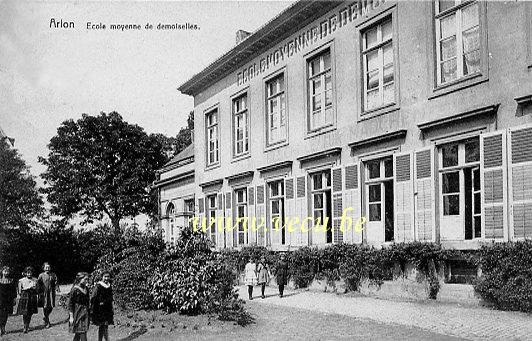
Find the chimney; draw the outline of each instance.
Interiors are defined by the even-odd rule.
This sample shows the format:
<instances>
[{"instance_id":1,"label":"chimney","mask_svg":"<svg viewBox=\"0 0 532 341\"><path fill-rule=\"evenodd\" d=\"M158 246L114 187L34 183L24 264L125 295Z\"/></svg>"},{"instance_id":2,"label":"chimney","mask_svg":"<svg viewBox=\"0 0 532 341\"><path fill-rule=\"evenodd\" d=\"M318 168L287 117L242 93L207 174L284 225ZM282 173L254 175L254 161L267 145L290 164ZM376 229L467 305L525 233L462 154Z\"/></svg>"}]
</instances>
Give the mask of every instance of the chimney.
<instances>
[{"instance_id":1,"label":"chimney","mask_svg":"<svg viewBox=\"0 0 532 341\"><path fill-rule=\"evenodd\" d=\"M251 33L243 30L238 30L236 33L236 45L238 45L251 35Z\"/></svg>"}]
</instances>

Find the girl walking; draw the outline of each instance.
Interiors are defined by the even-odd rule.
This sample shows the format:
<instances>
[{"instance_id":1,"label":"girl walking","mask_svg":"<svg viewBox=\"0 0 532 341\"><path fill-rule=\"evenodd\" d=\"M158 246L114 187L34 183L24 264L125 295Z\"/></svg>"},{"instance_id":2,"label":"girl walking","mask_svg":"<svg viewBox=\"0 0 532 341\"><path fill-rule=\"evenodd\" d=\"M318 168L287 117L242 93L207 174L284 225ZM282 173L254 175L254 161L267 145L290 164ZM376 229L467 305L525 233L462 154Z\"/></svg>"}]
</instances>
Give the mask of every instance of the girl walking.
<instances>
[{"instance_id":1,"label":"girl walking","mask_svg":"<svg viewBox=\"0 0 532 341\"><path fill-rule=\"evenodd\" d=\"M91 297L91 304L92 322L99 327L98 332L98 341L103 341L101 340L109 341L108 326L114 324L113 311L113 294L111 284L110 282L111 276L109 272L103 272L101 281L94 286Z\"/></svg>"},{"instance_id":2,"label":"girl walking","mask_svg":"<svg viewBox=\"0 0 532 341\"><path fill-rule=\"evenodd\" d=\"M7 322L8 316L12 314L17 294L16 290L17 287L15 281L11 277L11 272L9 267L5 266L2 269L0 276L0 336L5 334L5 327Z\"/></svg>"},{"instance_id":3,"label":"girl walking","mask_svg":"<svg viewBox=\"0 0 532 341\"><path fill-rule=\"evenodd\" d=\"M257 283L257 268L256 264L250 256L248 263L245 265L245 269L244 271L245 275L244 279L245 283L248 287L248 292L249 300L253 300L253 288Z\"/></svg>"},{"instance_id":4,"label":"girl walking","mask_svg":"<svg viewBox=\"0 0 532 341\"><path fill-rule=\"evenodd\" d=\"M267 283L270 279L269 270L269 268L264 257L262 257L257 267L258 277L258 283L261 287L261 296L263 300L265 297L265 287Z\"/></svg>"},{"instance_id":5,"label":"girl walking","mask_svg":"<svg viewBox=\"0 0 532 341\"><path fill-rule=\"evenodd\" d=\"M42 295L43 319L45 324L45 328L51 328L49 317L55 305L56 294L57 278L55 274L51 272L51 267L49 263L45 262L43 265L43 271L38 277L38 282L39 294Z\"/></svg>"},{"instance_id":6,"label":"girl walking","mask_svg":"<svg viewBox=\"0 0 532 341\"><path fill-rule=\"evenodd\" d=\"M79 272L76 276L75 283L70 292L69 305L69 326L70 332L74 333L73 341L87 341L87 333L89 326L89 293L86 285L89 274L85 272Z\"/></svg>"},{"instance_id":7,"label":"girl walking","mask_svg":"<svg viewBox=\"0 0 532 341\"><path fill-rule=\"evenodd\" d=\"M24 329L23 330L24 333L28 333L32 315L38 313L37 302L37 279L33 276L34 270L31 266L26 268L24 272L25 276L19 280L18 287L18 291L19 301L17 310L17 314L23 316Z\"/></svg>"},{"instance_id":8,"label":"girl walking","mask_svg":"<svg viewBox=\"0 0 532 341\"><path fill-rule=\"evenodd\" d=\"M282 254L276 268L275 273L279 291L279 297L282 298L284 293L284 288L288 281L289 272L288 268L288 264L286 261L286 255Z\"/></svg>"}]
</instances>

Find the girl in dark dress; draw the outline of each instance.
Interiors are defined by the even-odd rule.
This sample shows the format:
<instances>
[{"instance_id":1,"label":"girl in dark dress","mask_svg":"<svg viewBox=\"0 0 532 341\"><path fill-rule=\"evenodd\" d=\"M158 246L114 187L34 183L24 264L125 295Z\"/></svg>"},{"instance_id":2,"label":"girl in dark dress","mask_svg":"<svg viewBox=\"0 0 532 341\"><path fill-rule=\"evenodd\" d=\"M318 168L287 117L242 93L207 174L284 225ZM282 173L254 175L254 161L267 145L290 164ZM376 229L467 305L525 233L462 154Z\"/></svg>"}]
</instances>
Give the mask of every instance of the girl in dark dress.
<instances>
[{"instance_id":1,"label":"girl in dark dress","mask_svg":"<svg viewBox=\"0 0 532 341\"><path fill-rule=\"evenodd\" d=\"M33 277L34 269L31 267L27 267L24 272L26 276L20 279L18 285L18 289L19 301L17 310L17 314L23 316L24 329L23 330L24 333L28 333L32 315L38 313L37 300L37 279Z\"/></svg>"},{"instance_id":2,"label":"girl in dark dress","mask_svg":"<svg viewBox=\"0 0 532 341\"><path fill-rule=\"evenodd\" d=\"M0 335L5 335L5 327L7 322L8 316L13 313L13 308L17 294L16 293L16 284L11 277L10 272L10 267L4 266L0 275Z\"/></svg>"},{"instance_id":3,"label":"girl in dark dress","mask_svg":"<svg viewBox=\"0 0 532 341\"><path fill-rule=\"evenodd\" d=\"M278 286L279 292L279 297L283 298L285 284L286 285L287 285L289 274L288 264L286 260L286 258L284 254L282 254L276 268L275 274Z\"/></svg>"},{"instance_id":4,"label":"girl in dark dress","mask_svg":"<svg viewBox=\"0 0 532 341\"><path fill-rule=\"evenodd\" d=\"M74 333L73 341L87 341L87 333L89 326L89 293L86 285L89 274L85 272L79 272L76 277L74 285L71 290L69 300L69 326L70 332Z\"/></svg>"},{"instance_id":5,"label":"girl in dark dress","mask_svg":"<svg viewBox=\"0 0 532 341\"><path fill-rule=\"evenodd\" d=\"M109 341L108 326L114 324L113 311L113 294L111 284L110 282L111 276L109 272L104 272L102 275L102 280L94 286L91 297L91 317L94 324L99 326L98 335L98 341L104 340Z\"/></svg>"},{"instance_id":6,"label":"girl in dark dress","mask_svg":"<svg viewBox=\"0 0 532 341\"><path fill-rule=\"evenodd\" d=\"M43 266L43 271L38 277L38 286L39 294L42 295L42 300L41 302L43 310L43 320L45 324L45 328L50 328L51 326L49 317L52 311L55 306L57 282L57 277L51 270L51 266L49 263L45 262Z\"/></svg>"}]
</instances>

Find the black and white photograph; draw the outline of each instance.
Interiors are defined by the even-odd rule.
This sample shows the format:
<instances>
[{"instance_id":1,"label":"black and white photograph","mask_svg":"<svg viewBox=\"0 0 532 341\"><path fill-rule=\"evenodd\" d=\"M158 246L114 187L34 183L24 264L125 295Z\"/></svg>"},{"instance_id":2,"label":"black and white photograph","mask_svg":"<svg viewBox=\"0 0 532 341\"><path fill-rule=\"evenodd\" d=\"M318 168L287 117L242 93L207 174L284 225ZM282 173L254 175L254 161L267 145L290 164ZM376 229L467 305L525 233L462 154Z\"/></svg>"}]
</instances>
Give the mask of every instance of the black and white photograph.
<instances>
[{"instance_id":1,"label":"black and white photograph","mask_svg":"<svg viewBox=\"0 0 532 341\"><path fill-rule=\"evenodd\" d=\"M0 0L0 341L343 340L532 340L532 0L276 0L97 0Z\"/></svg>"}]
</instances>

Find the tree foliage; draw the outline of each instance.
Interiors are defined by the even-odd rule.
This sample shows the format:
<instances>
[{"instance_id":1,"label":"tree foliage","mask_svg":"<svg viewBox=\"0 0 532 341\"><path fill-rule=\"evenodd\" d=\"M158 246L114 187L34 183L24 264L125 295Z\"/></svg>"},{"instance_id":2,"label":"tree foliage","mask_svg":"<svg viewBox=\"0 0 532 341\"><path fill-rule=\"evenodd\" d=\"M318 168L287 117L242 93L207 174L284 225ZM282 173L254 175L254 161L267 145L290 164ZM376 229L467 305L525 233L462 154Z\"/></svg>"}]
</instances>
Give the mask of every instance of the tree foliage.
<instances>
[{"instance_id":1,"label":"tree foliage","mask_svg":"<svg viewBox=\"0 0 532 341\"><path fill-rule=\"evenodd\" d=\"M71 119L64 121L48 145L49 157L38 160L48 168L42 175L47 186L44 191L48 200L52 205L52 213L67 218L79 215L87 222L102 219L104 215L108 216L115 230L119 229L121 219L144 213L154 216L156 212L157 204L153 196L148 195L147 188L155 179L155 170L161 167L166 160L161 144L155 136L146 134L140 126L126 123L116 111L108 114L102 112L98 117L85 114L77 122Z\"/></svg>"},{"instance_id":2,"label":"tree foliage","mask_svg":"<svg viewBox=\"0 0 532 341\"><path fill-rule=\"evenodd\" d=\"M179 153L192 143L192 136L194 129L194 113L195 112L191 111L187 119L187 127L181 127L178 133L175 137L169 137L163 134L159 133L154 135L159 142L162 146L163 151L168 160L165 161L170 161L171 158Z\"/></svg>"},{"instance_id":3,"label":"tree foliage","mask_svg":"<svg viewBox=\"0 0 532 341\"><path fill-rule=\"evenodd\" d=\"M5 142L4 140L0 139L0 228L27 227L31 226L35 218L40 216L43 212L43 202L38 192L34 178L31 175L28 167L17 151Z\"/></svg>"}]
</instances>

